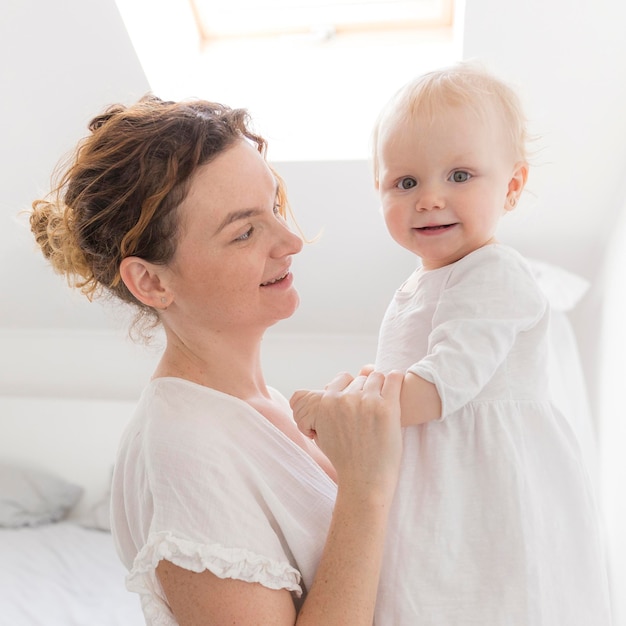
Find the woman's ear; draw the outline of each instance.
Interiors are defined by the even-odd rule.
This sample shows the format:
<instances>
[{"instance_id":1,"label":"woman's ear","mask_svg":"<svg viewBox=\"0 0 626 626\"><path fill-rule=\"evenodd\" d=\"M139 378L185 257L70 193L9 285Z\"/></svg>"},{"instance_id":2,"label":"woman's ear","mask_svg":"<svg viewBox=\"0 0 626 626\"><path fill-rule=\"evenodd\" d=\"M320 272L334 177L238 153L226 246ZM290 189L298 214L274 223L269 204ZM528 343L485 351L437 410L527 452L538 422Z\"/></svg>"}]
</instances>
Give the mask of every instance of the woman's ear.
<instances>
[{"instance_id":1,"label":"woman's ear","mask_svg":"<svg viewBox=\"0 0 626 626\"><path fill-rule=\"evenodd\" d=\"M156 265L148 262L138 257L131 257L123 258L120 265L120 275L123 282L136 299L146 305L156 309L165 309L171 302L172 298L164 283L162 275L164 271L163 266Z\"/></svg>"},{"instance_id":2,"label":"woman's ear","mask_svg":"<svg viewBox=\"0 0 626 626\"><path fill-rule=\"evenodd\" d=\"M529 168L527 162L519 162L515 164L512 176L509 182L506 199L505 210L509 211L514 209L524 188L527 181Z\"/></svg>"}]
</instances>

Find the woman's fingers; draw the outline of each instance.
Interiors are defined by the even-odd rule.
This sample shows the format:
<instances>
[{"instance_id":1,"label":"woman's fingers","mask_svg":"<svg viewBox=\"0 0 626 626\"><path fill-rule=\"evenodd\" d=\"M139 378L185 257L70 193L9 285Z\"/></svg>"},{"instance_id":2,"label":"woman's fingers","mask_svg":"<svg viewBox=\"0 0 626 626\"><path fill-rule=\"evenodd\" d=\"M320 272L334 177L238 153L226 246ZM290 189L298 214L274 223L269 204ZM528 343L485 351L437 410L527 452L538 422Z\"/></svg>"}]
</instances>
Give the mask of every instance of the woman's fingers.
<instances>
[{"instance_id":1,"label":"woman's fingers","mask_svg":"<svg viewBox=\"0 0 626 626\"><path fill-rule=\"evenodd\" d=\"M327 386L325 390L298 390L291 396L290 403L298 428L305 435L315 440L334 465L341 480L352 482L357 486L381 484L383 493L388 486L395 486L401 451L400 408L400 393L404 377L402 372L394 371L385 376L380 372L374 371L367 375L352 376L346 373L338 374Z\"/></svg>"},{"instance_id":2,"label":"woman's fingers","mask_svg":"<svg viewBox=\"0 0 626 626\"><path fill-rule=\"evenodd\" d=\"M385 376L380 372L373 371L367 375L361 375L356 378L363 379L363 385L362 387L364 392L376 393L380 394L385 380Z\"/></svg>"},{"instance_id":3,"label":"woman's fingers","mask_svg":"<svg viewBox=\"0 0 626 626\"><path fill-rule=\"evenodd\" d=\"M341 391L345 393L354 390L363 390L368 378L369 377L362 375L357 376Z\"/></svg>"},{"instance_id":4,"label":"woman's fingers","mask_svg":"<svg viewBox=\"0 0 626 626\"><path fill-rule=\"evenodd\" d=\"M340 372L325 386L325 390L336 391L342 391L353 381L354 377L350 373L346 372Z\"/></svg>"},{"instance_id":5,"label":"woman's fingers","mask_svg":"<svg viewBox=\"0 0 626 626\"><path fill-rule=\"evenodd\" d=\"M375 369L373 364L367 364L362 366L358 373L360 375L368 376L368 375L372 373Z\"/></svg>"},{"instance_id":6,"label":"woman's fingers","mask_svg":"<svg viewBox=\"0 0 626 626\"><path fill-rule=\"evenodd\" d=\"M399 397L405 374L401 371L397 370L391 370L384 378L381 394L386 397Z\"/></svg>"}]
</instances>

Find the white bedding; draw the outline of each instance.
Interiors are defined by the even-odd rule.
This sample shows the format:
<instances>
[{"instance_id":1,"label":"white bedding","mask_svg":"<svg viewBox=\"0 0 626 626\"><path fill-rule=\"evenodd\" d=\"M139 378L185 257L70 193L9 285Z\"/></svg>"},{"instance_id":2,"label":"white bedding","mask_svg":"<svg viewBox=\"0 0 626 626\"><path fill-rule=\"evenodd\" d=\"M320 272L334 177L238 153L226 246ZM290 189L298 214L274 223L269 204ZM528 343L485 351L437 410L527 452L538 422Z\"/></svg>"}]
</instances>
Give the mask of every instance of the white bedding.
<instances>
[{"instance_id":1,"label":"white bedding","mask_svg":"<svg viewBox=\"0 0 626 626\"><path fill-rule=\"evenodd\" d=\"M87 529L70 522L61 522L39 526L14 529L0 529L0 626L142 626L144 623L137 596L128 592L124 585L125 571L115 552L110 533Z\"/></svg>"}]
</instances>

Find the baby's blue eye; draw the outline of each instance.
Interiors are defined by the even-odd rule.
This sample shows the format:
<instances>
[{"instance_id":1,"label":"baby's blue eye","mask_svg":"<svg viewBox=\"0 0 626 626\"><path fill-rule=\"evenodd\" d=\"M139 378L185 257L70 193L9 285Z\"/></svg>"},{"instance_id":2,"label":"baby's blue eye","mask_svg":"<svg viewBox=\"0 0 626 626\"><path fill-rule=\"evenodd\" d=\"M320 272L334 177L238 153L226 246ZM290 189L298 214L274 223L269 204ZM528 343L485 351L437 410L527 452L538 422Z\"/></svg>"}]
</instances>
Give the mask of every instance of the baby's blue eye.
<instances>
[{"instance_id":1,"label":"baby's blue eye","mask_svg":"<svg viewBox=\"0 0 626 626\"><path fill-rule=\"evenodd\" d=\"M472 177L469 173L465 171L460 170L452 173L449 179L453 182L457 182L460 183L468 181Z\"/></svg>"},{"instance_id":2,"label":"baby's blue eye","mask_svg":"<svg viewBox=\"0 0 626 626\"><path fill-rule=\"evenodd\" d=\"M398 188L406 190L411 189L417 186L417 182L414 178L410 177L405 177L400 180L397 185Z\"/></svg>"}]
</instances>

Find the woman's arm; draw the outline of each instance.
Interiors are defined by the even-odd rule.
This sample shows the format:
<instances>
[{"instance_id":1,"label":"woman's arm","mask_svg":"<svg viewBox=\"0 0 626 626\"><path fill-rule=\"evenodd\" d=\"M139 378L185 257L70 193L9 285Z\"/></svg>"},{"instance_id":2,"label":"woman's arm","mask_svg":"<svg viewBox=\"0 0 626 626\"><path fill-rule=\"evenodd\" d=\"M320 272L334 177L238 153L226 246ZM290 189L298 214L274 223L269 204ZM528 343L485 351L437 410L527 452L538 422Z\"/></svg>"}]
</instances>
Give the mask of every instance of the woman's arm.
<instances>
[{"instance_id":1,"label":"woman's arm","mask_svg":"<svg viewBox=\"0 0 626 626\"><path fill-rule=\"evenodd\" d=\"M207 570L199 573L181 568L163 559L156 568L156 573L171 610L180 626L214 626L227 624L247 626L286 625L294 625L296 612L291 594L288 590L273 590L256 583L250 583L234 579L222 579Z\"/></svg>"},{"instance_id":2,"label":"woman's arm","mask_svg":"<svg viewBox=\"0 0 626 626\"><path fill-rule=\"evenodd\" d=\"M300 392L293 395L292 405L302 431L314 437L337 470L337 496L329 531L314 581L298 616L290 593L232 579L221 579L209 572L194 573L162 560L157 569L157 576L173 612L180 626L207 626L221 624L263 625L368 626L372 624L388 516L397 480L401 454L400 401L402 374L395 372L386 377L379 375L354 379L350 376L340 376L328 386L326 392Z\"/></svg>"},{"instance_id":3,"label":"woman's arm","mask_svg":"<svg viewBox=\"0 0 626 626\"><path fill-rule=\"evenodd\" d=\"M338 476L338 492L329 534L314 582L296 624L322 624L327 625L372 624L389 511L397 482L402 444L401 440L399 396L403 377L400 372L392 372L386 377L379 373L353 378L349 375L340 375L326 387L324 392L296 392L290 401L300 431L314 438L333 464Z\"/></svg>"}]
</instances>

